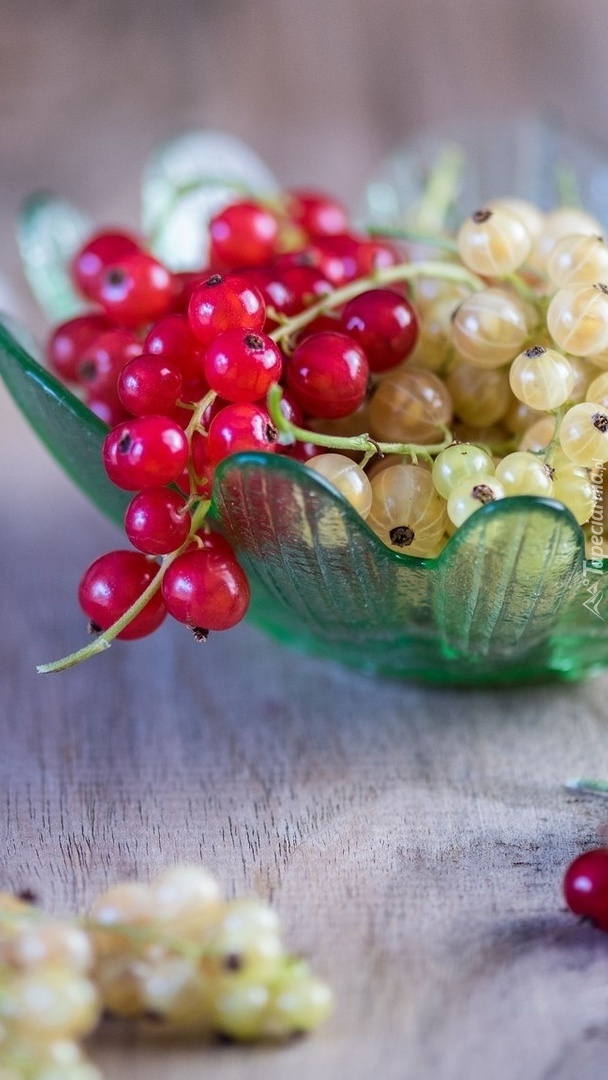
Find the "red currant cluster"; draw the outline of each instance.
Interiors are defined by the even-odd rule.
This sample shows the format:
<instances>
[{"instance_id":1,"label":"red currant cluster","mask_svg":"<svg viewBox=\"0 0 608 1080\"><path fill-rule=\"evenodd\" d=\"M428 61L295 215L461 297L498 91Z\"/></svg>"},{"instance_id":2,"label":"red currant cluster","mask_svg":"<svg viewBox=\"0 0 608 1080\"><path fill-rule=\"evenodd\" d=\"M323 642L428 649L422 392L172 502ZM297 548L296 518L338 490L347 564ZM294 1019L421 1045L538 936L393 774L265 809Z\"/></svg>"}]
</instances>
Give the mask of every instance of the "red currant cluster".
<instances>
[{"instance_id":1,"label":"red currant cluster","mask_svg":"<svg viewBox=\"0 0 608 1080\"><path fill-rule=\"evenodd\" d=\"M245 615L249 601L249 584L227 541L210 531L205 521L215 467L228 455L241 451L285 452L307 461L321 449L314 439L284 446L265 402L272 386L282 384L281 415L292 424L340 421L357 413L365 402L370 376L398 365L414 350L418 332L416 315L402 287L376 289L366 276L403 260L394 244L353 234L341 205L328 197L310 192L289 193L274 207L243 200L221 210L209 224L209 264L198 272L172 273L151 255L135 235L107 230L92 236L76 255L70 268L74 283L95 309L56 328L47 347L50 365L66 381L76 385L90 409L111 426L102 451L106 473L117 487L135 493L125 515L125 532L134 549L109 552L92 564L80 582L79 600L94 632L111 630L111 637L138 638L155 630L168 613L201 636L233 626ZM357 283L347 303L324 306L324 299Z\"/></svg>"}]
</instances>

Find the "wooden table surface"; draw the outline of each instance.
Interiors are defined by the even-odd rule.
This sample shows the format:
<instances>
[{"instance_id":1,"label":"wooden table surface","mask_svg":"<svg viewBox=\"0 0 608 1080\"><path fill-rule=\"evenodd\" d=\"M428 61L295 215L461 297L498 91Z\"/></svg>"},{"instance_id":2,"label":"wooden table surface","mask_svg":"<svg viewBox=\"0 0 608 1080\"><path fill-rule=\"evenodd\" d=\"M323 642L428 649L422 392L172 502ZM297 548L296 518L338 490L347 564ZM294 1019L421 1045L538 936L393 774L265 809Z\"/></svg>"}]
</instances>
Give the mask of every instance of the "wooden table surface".
<instances>
[{"instance_id":1,"label":"wooden table surface","mask_svg":"<svg viewBox=\"0 0 608 1080\"><path fill-rule=\"evenodd\" d=\"M269 900L280 914L289 948L303 952L334 988L338 1007L328 1025L308 1039L274 1049L146 1047L99 1037L90 1051L108 1080L237 1080L326 1080L593 1080L606 1075L608 1047L608 937L581 925L563 909L561 878L569 859L602 836L608 805L568 793L563 784L572 775L608 776L608 675L579 686L485 691L440 690L367 677L288 651L247 625L198 647L177 624L140 643L114 646L106 655L60 676L36 676L34 666L81 645L85 630L74 599L79 575L96 554L122 543L120 536L68 485L0 389L1 584L0 603L0 888L32 888L57 912L80 910L103 886L122 878L146 880L166 864L187 861L208 865L231 895L253 892ZM184 28L178 41L156 2L150 19L118 16L119 5L39 5L11 0L6 6L3 73L12 107L0 116L4 150L0 274L11 284L14 304L31 316L9 230L18 200L40 184L62 190L107 220L133 215L141 156L159 136L201 122L251 136L287 180L308 167L306 179L358 189L370 153L385 151L412 117L395 93L399 50L391 51L392 73L378 61L378 50L391 44L396 3L381 3L374 21L376 78L361 76L367 25L357 4L341 0L339 26L313 2L298 49L282 50L294 4L210 5L198 52ZM437 50L444 58L442 87L408 44L419 82L433 91L414 100L422 123L475 106L469 79L472 45L455 42L450 23L439 22ZM573 109L585 113L584 79L601 78L583 63ZM521 107L532 83L514 80L508 106ZM552 69L541 95L570 84L560 68ZM321 70L304 62L312 39L323 48ZM229 37L242 10L241 37L252 45L239 51ZM277 64L274 87L261 63L272 48ZM258 9L266 19L266 51L255 34ZM193 21L195 6L179 2L179 11ZM505 101L505 84L498 79L493 99ZM349 60L358 55L358 82ZM421 28L423 4L414 7Z\"/></svg>"}]
</instances>

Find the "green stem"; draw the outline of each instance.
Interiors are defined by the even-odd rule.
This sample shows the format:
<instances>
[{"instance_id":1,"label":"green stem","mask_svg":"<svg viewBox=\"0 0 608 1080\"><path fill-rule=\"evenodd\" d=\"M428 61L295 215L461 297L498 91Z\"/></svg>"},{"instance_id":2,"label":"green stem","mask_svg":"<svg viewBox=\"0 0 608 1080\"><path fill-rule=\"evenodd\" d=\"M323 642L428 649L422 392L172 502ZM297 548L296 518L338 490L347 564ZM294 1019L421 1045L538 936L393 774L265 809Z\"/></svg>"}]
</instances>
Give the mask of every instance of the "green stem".
<instances>
[{"instance_id":1,"label":"green stem","mask_svg":"<svg viewBox=\"0 0 608 1080\"><path fill-rule=\"evenodd\" d=\"M269 390L267 398L267 408L272 421L279 432L279 441L287 445L300 441L307 442L329 449L338 450L359 451L365 455L364 460L368 460L376 453L410 455L415 460L418 455L431 456L439 453L452 443L454 437L446 428L443 442L427 445L378 442L367 433L348 437L329 435L308 430L293 424L285 416L281 408L282 390L278 384L274 384Z\"/></svg>"},{"instance_id":2,"label":"green stem","mask_svg":"<svg viewBox=\"0 0 608 1080\"><path fill-rule=\"evenodd\" d=\"M608 796L608 782L594 779L576 778L566 782L565 786L568 790L578 792L584 794L588 794L602 796Z\"/></svg>"},{"instance_id":3,"label":"green stem","mask_svg":"<svg viewBox=\"0 0 608 1080\"><path fill-rule=\"evenodd\" d=\"M565 405L555 410L555 427L553 435L544 453L544 464L551 466L551 458L555 449L559 443L560 430L563 418L569 406Z\"/></svg>"},{"instance_id":4,"label":"green stem","mask_svg":"<svg viewBox=\"0 0 608 1080\"><path fill-rule=\"evenodd\" d=\"M367 233L374 237L382 237L403 240L407 242L432 246L451 254L457 254L458 248L456 241L445 236L428 232L423 232L417 229L402 227L395 227L376 225L370 225L366 227Z\"/></svg>"},{"instance_id":5,"label":"green stem","mask_svg":"<svg viewBox=\"0 0 608 1080\"><path fill-rule=\"evenodd\" d=\"M378 269L371 275L354 280L324 296L318 301L271 332L270 337L278 343L293 336L319 316L338 307L366 291L387 285L414 280L419 277L437 278L466 284L474 291L482 291L487 285L481 278L459 265L446 262L426 260L414 263L405 263Z\"/></svg>"},{"instance_id":6,"label":"green stem","mask_svg":"<svg viewBox=\"0 0 608 1080\"><path fill-rule=\"evenodd\" d=\"M462 149L454 144L447 144L440 151L436 161L430 172L415 215L416 223L422 232L435 232L443 228L448 212L454 201L462 176L465 158Z\"/></svg>"}]
</instances>

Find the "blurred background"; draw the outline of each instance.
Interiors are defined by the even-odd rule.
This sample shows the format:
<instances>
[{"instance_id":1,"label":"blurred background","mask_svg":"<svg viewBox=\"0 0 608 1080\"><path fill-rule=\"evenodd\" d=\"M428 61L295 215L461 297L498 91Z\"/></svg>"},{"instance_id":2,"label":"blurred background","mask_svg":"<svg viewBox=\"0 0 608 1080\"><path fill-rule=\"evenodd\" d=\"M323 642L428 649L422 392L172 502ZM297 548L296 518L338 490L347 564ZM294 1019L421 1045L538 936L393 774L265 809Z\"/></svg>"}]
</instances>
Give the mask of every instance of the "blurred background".
<instances>
[{"instance_id":1,"label":"blurred background","mask_svg":"<svg viewBox=\"0 0 608 1080\"><path fill-rule=\"evenodd\" d=\"M194 127L213 127L249 140L284 183L324 185L353 205L382 157L412 135L431 128L446 131L465 118L482 117L496 124L517 114L541 110L608 142L608 6L604 0L458 0L240 0L50 0L2 0L0 43L0 272L22 290L13 239L13 220L21 198L40 186L66 195L105 221L136 221L141 163L152 147L167 135Z\"/></svg>"}]
</instances>

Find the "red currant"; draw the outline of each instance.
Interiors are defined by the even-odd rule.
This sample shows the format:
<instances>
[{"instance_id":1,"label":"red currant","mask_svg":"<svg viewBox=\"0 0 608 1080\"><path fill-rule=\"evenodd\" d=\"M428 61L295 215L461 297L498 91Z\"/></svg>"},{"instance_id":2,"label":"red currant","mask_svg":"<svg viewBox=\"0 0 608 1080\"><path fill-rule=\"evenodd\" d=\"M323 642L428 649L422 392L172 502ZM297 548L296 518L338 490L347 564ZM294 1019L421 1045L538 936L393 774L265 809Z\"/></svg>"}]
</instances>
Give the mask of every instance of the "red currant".
<instances>
[{"instance_id":1,"label":"red currant","mask_svg":"<svg viewBox=\"0 0 608 1080\"><path fill-rule=\"evenodd\" d=\"M210 425L207 438L207 453L209 462L212 467L229 455L244 451L260 451L271 452L277 449L277 433L266 410L252 403L229 404L215 415Z\"/></svg>"},{"instance_id":2,"label":"red currant","mask_svg":"<svg viewBox=\"0 0 608 1080\"><path fill-rule=\"evenodd\" d=\"M600 929L608 930L608 848L597 848L584 853L573 861L566 872L563 885L566 902L571 910L576 914L591 919Z\"/></svg>"},{"instance_id":3,"label":"red currant","mask_svg":"<svg viewBox=\"0 0 608 1080\"><path fill-rule=\"evenodd\" d=\"M91 398L106 401L111 405L119 405L118 388L117 384L120 373L126 364L141 353L141 344L131 332L126 330L112 329L98 336L83 352L77 370L78 379L86 389Z\"/></svg>"},{"instance_id":4,"label":"red currant","mask_svg":"<svg viewBox=\"0 0 608 1080\"><path fill-rule=\"evenodd\" d=\"M287 211L292 219L309 237L331 236L344 233L348 227L348 219L345 209L335 199L322 193L308 190L293 190L288 193Z\"/></svg>"},{"instance_id":5,"label":"red currant","mask_svg":"<svg viewBox=\"0 0 608 1080\"><path fill-rule=\"evenodd\" d=\"M229 629L243 619L249 605L250 591L246 575L231 552L209 546L203 547L179 554L167 569L162 582L162 595L166 608L175 619L199 631L220 630Z\"/></svg>"},{"instance_id":6,"label":"red currant","mask_svg":"<svg viewBox=\"0 0 608 1080\"><path fill-rule=\"evenodd\" d=\"M316 334L307 338L298 345L286 365L286 381L296 400L306 412L320 418L334 419L349 415L358 408L365 398L369 374L369 367L365 354L357 343L344 334L330 331Z\"/></svg>"},{"instance_id":7,"label":"red currant","mask_svg":"<svg viewBox=\"0 0 608 1080\"><path fill-rule=\"evenodd\" d=\"M367 276L377 270L395 265L402 260L403 256L392 246L387 242L376 240L362 240L359 244L356 255L357 263L357 276Z\"/></svg>"},{"instance_id":8,"label":"red currant","mask_svg":"<svg viewBox=\"0 0 608 1080\"><path fill-rule=\"evenodd\" d=\"M100 281L106 268L116 262L141 250L141 245L135 237L122 231L103 231L92 236L77 253L71 264L71 275L75 285L86 297L97 299Z\"/></svg>"},{"instance_id":9,"label":"red currant","mask_svg":"<svg viewBox=\"0 0 608 1080\"><path fill-rule=\"evenodd\" d=\"M258 289L244 278L233 275L214 274L195 289L190 300L188 315L191 328L196 337L205 345L209 345L219 334L234 327L240 327L257 332L263 329L265 318L265 305L261 294Z\"/></svg>"},{"instance_id":10,"label":"red currant","mask_svg":"<svg viewBox=\"0 0 608 1080\"><path fill-rule=\"evenodd\" d=\"M47 344L47 356L49 364L64 381L78 382L78 367L83 353L102 333L110 328L110 324L104 315L93 313L74 318L63 323L55 328Z\"/></svg>"},{"instance_id":11,"label":"red currant","mask_svg":"<svg viewBox=\"0 0 608 1080\"><path fill-rule=\"evenodd\" d=\"M408 357L414 349L418 334L418 322L415 311L409 301L401 295L389 289L374 289L363 293L348 302L341 315L340 329L358 343L365 352L371 372L380 372L393 367Z\"/></svg>"},{"instance_id":12,"label":"red currant","mask_svg":"<svg viewBox=\"0 0 608 1080\"><path fill-rule=\"evenodd\" d=\"M138 550L151 555L163 555L173 552L185 542L189 535L191 523L190 515L185 511L185 500L181 494L165 487L147 489L138 493L130 503L125 515L125 531L129 540Z\"/></svg>"},{"instance_id":13,"label":"red currant","mask_svg":"<svg viewBox=\"0 0 608 1080\"><path fill-rule=\"evenodd\" d=\"M99 280L95 298L113 321L120 325L133 328L160 318L170 311L173 300L173 285L171 273L153 257L142 252L137 252L114 262L105 268Z\"/></svg>"},{"instance_id":14,"label":"red currant","mask_svg":"<svg viewBox=\"0 0 608 1080\"><path fill-rule=\"evenodd\" d=\"M341 235L321 237L315 240L314 249L319 261L319 268L324 277L336 288L356 278L359 274L358 258L361 241L349 234L341 234Z\"/></svg>"},{"instance_id":15,"label":"red currant","mask_svg":"<svg viewBox=\"0 0 608 1080\"><path fill-rule=\"evenodd\" d=\"M209 227L211 242L211 260L213 264L227 268L254 266L264 263L274 254L278 236L278 223L275 215L259 204L251 201L242 201L231 204L218 213L211 221Z\"/></svg>"},{"instance_id":16,"label":"red currant","mask_svg":"<svg viewBox=\"0 0 608 1080\"><path fill-rule=\"evenodd\" d=\"M237 328L226 331L213 341L207 349L204 362L205 376L210 388L230 402L252 402L265 397L272 383L280 380L282 369L282 354L273 340L265 334Z\"/></svg>"},{"instance_id":17,"label":"red currant","mask_svg":"<svg viewBox=\"0 0 608 1080\"><path fill-rule=\"evenodd\" d=\"M86 395L85 402L90 411L106 424L110 429L123 422L129 418L129 414L118 400L111 402Z\"/></svg>"},{"instance_id":18,"label":"red currant","mask_svg":"<svg viewBox=\"0 0 608 1080\"><path fill-rule=\"evenodd\" d=\"M159 566L144 555L137 552L118 550L103 555L90 566L81 579L78 595L81 608L89 619L93 630L105 630L112 626L138 599L154 578ZM145 636L156 630L166 616L166 610L159 589L141 611L117 637L121 639L132 640Z\"/></svg>"},{"instance_id":19,"label":"red currant","mask_svg":"<svg viewBox=\"0 0 608 1080\"><path fill-rule=\"evenodd\" d=\"M122 489L135 491L140 489L161 486L178 480L186 466L189 454L188 441L181 427L168 417L159 415L146 415L118 424L106 437L103 448L103 458L105 469L112 482Z\"/></svg>"},{"instance_id":20,"label":"red currant","mask_svg":"<svg viewBox=\"0 0 608 1080\"><path fill-rule=\"evenodd\" d=\"M144 353L131 360L122 368L118 380L118 395L125 408L136 417L152 413L164 414L172 411L182 391L182 375L161 356Z\"/></svg>"},{"instance_id":21,"label":"red currant","mask_svg":"<svg viewBox=\"0 0 608 1080\"><path fill-rule=\"evenodd\" d=\"M204 371L203 364L205 349L192 332L187 317L183 315L172 314L157 322L150 330L144 341L143 351L157 355L173 367L178 368L182 374L184 385L199 387L204 380Z\"/></svg>"}]
</instances>

